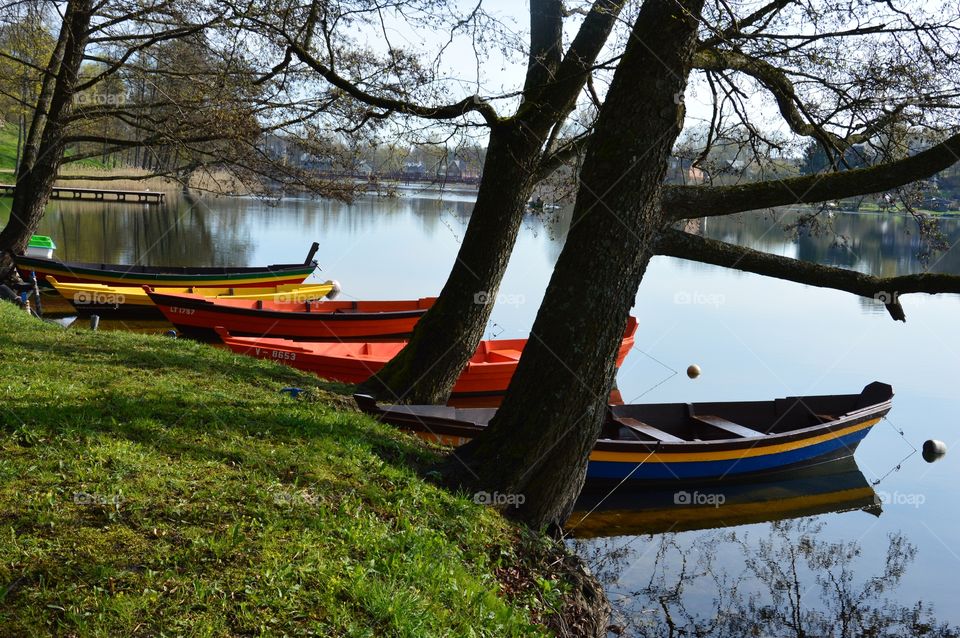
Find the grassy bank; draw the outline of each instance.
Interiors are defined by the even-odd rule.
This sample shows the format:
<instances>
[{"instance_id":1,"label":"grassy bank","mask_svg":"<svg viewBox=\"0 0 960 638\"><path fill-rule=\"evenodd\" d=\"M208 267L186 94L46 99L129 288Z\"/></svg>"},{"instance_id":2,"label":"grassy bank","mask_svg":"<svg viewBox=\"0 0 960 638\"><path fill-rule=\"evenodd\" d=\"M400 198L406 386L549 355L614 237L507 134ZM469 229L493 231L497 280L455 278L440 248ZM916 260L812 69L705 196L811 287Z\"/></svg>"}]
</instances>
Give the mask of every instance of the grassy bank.
<instances>
[{"instance_id":1,"label":"grassy bank","mask_svg":"<svg viewBox=\"0 0 960 638\"><path fill-rule=\"evenodd\" d=\"M433 452L416 441L351 410L349 400L315 378L286 368L189 342L128 334L63 330L34 320L5 303L0 308L0 635L141 636L340 635L351 636L532 635L545 631L530 618L547 617L564 588L531 565L528 540L496 513L423 481L415 470L433 461ZM294 400L278 391L289 384L310 390Z\"/></svg>"},{"instance_id":2,"label":"grassy bank","mask_svg":"<svg viewBox=\"0 0 960 638\"><path fill-rule=\"evenodd\" d=\"M8 122L0 127L0 171L4 171L11 175L16 166L19 130L15 123ZM73 165L76 170L100 170L106 168L102 162L94 158L88 158L80 161ZM7 175L0 176L0 182L9 183Z\"/></svg>"},{"instance_id":3,"label":"grassy bank","mask_svg":"<svg viewBox=\"0 0 960 638\"><path fill-rule=\"evenodd\" d=\"M0 170L5 169L14 169L16 165L16 156L18 132L17 127L8 123L0 126ZM4 179L0 177L0 183Z\"/></svg>"}]
</instances>

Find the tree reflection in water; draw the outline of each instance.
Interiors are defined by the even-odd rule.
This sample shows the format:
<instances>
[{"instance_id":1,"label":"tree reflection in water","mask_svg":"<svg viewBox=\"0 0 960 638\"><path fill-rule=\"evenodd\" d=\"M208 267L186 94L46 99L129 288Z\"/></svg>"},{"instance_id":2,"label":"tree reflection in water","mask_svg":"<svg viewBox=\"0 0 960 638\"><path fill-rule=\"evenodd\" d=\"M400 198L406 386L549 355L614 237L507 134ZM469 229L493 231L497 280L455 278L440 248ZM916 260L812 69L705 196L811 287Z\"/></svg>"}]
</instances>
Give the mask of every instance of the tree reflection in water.
<instances>
[{"instance_id":1,"label":"tree reflection in water","mask_svg":"<svg viewBox=\"0 0 960 638\"><path fill-rule=\"evenodd\" d=\"M665 534L635 538L624 545L624 537L590 541L572 541L574 550L584 557L604 584L614 609L612 634L651 637L728 637L751 636L804 638L889 637L917 636L952 637L960 635L960 628L935 621L932 608L921 601L905 604L898 599L896 588L916 556L916 547L901 533L889 534L884 564L872 566L871 573L856 573L864 561L858 541L831 542L822 538L823 519L812 517L769 523L767 536L756 538L751 535L756 528ZM627 573L639 569L644 570L641 577ZM640 550L636 543L650 543Z\"/></svg>"}]
</instances>

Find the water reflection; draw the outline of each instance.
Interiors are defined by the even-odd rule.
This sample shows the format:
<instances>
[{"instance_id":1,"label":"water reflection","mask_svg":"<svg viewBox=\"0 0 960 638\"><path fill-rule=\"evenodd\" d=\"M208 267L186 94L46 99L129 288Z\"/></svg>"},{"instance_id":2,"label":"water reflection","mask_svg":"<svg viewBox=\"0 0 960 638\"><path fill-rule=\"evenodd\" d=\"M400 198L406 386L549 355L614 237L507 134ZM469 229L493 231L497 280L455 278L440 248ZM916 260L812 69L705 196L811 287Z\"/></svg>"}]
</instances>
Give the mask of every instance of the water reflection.
<instances>
[{"instance_id":1,"label":"water reflection","mask_svg":"<svg viewBox=\"0 0 960 638\"><path fill-rule=\"evenodd\" d=\"M795 236L783 229L798 220L798 212L777 211L773 213L750 213L721 218L700 220L696 227L707 237L815 263L839 266L878 276L891 276L925 271L924 265L918 257L926 248L917 231L917 224L911 217L903 215L858 213L833 213L819 233L802 232ZM960 253L949 251L930 260L929 270L935 272L960 272ZM952 246L960 240L960 219L946 218L939 223L948 245Z\"/></svg>"},{"instance_id":2,"label":"water reflection","mask_svg":"<svg viewBox=\"0 0 960 638\"><path fill-rule=\"evenodd\" d=\"M880 500L852 457L841 459L765 477L706 483L677 482L650 488L621 487L614 489L587 485L565 527L571 536L582 539L626 535L649 534L718 528L826 513L861 510L880 516Z\"/></svg>"},{"instance_id":3,"label":"water reflection","mask_svg":"<svg viewBox=\"0 0 960 638\"><path fill-rule=\"evenodd\" d=\"M615 635L654 637L692 636L705 637L760 636L773 637L956 636L960 628L937 622L929 605L904 598L897 590L917 554L917 548L900 532L888 535L884 555L871 560L864 557L859 541L825 539L824 525L817 517L778 521L759 528L702 532L690 539L689 534L669 533L646 538L610 539L589 544L574 544L604 583L615 610L612 620Z\"/></svg>"},{"instance_id":4,"label":"water reflection","mask_svg":"<svg viewBox=\"0 0 960 638\"><path fill-rule=\"evenodd\" d=\"M38 233L52 236L57 244L56 257L64 260L85 262L212 266L245 265L244 253L251 245L249 234L245 230L245 212L242 206L213 210L204 206L191 205L186 199L170 198L165 204L149 205L126 203L96 204L92 203L54 202L42 221Z\"/></svg>"},{"instance_id":5,"label":"water reflection","mask_svg":"<svg viewBox=\"0 0 960 638\"><path fill-rule=\"evenodd\" d=\"M405 247L411 251L422 249L438 236L450 235L459 246L473 207L471 194L445 193L441 200L436 193L410 193L394 198L362 197L350 204L335 201L291 198L276 202L244 198L204 198L198 201L172 197L164 205L57 201L52 202L38 232L53 236L59 247L57 255L65 260L123 263L186 265L251 265L266 241L289 259L299 259L314 238L326 236L333 242L387 233L399 225L417 230L416 245ZM908 216L835 213L822 234L802 233L794 237L783 229L797 219L797 213L779 211L691 221L688 229L716 239L813 262L841 266L876 275L887 276L924 271L924 266L918 258L924 247L916 231L916 223ZM525 214L521 233L546 239L542 243L551 264L557 258L570 223L570 209ZM960 253L948 252L932 260L929 269L935 272L960 272ZM960 241L960 219L942 219L941 228L949 245ZM5 217L9 202L1 202L0 217Z\"/></svg>"},{"instance_id":6,"label":"water reflection","mask_svg":"<svg viewBox=\"0 0 960 638\"><path fill-rule=\"evenodd\" d=\"M864 552L859 540L830 539L822 514L860 510L880 517L880 500L851 457L783 476L738 483L688 484L645 490L585 490L567 524L573 550L582 555L603 583L614 607L614 634L637 636L768 636L773 637L956 636L960 628L935 621L932 606L919 602L901 603L897 591L918 550L901 531L888 533L881 564ZM769 524L736 527L760 522Z\"/></svg>"},{"instance_id":7,"label":"water reflection","mask_svg":"<svg viewBox=\"0 0 960 638\"><path fill-rule=\"evenodd\" d=\"M440 201L434 197L409 196L396 199L362 198L350 204L334 201L291 198L276 202L244 198L207 198L196 200L172 197L160 205L57 201L52 202L37 232L54 237L58 247L56 256L62 260L113 263L136 263L146 265L191 265L200 266L253 265L254 256L265 239L272 243L275 253L283 252L288 260L302 260L313 237L331 233L337 237L371 235L392 223L413 221L422 237L428 239L444 228L462 234L472 209L472 202L461 198ZM6 218L7 205L0 216Z\"/></svg>"}]
</instances>

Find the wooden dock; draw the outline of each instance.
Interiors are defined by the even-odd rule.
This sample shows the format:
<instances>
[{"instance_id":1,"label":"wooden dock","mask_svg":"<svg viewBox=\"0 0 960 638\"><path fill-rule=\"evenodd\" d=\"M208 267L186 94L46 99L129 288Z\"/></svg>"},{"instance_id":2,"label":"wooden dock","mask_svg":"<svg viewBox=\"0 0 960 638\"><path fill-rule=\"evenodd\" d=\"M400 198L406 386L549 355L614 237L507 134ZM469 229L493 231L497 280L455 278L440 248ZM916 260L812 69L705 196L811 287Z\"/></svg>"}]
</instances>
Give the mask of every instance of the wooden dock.
<instances>
[{"instance_id":1,"label":"wooden dock","mask_svg":"<svg viewBox=\"0 0 960 638\"><path fill-rule=\"evenodd\" d=\"M159 204L165 202L165 193L154 191L144 191L67 187L59 186L53 188L50 198L65 200L131 202ZM16 185L0 184L0 196L13 196Z\"/></svg>"}]
</instances>

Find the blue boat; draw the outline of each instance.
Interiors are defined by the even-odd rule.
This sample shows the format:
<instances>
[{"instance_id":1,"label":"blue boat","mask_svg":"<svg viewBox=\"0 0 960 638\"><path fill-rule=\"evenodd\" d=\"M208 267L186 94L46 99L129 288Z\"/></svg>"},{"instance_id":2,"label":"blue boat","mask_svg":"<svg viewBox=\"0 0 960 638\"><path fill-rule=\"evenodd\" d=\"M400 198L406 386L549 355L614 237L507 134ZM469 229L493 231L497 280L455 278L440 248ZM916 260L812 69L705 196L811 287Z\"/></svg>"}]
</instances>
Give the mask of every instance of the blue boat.
<instances>
[{"instance_id":1,"label":"blue boat","mask_svg":"<svg viewBox=\"0 0 960 638\"><path fill-rule=\"evenodd\" d=\"M861 440L892 407L893 388L886 384L874 381L857 394L786 397L768 401L609 405L606 421L590 457L586 478L598 481L672 482L679 480L719 480L738 476L776 472L853 455ZM425 439L454 446L464 444L482 432L497 410L493 408L458 408L446 406L379 405L369 396L355 395L358 407L384 421L410 431Z\"/></svg>"}]
</instances>

